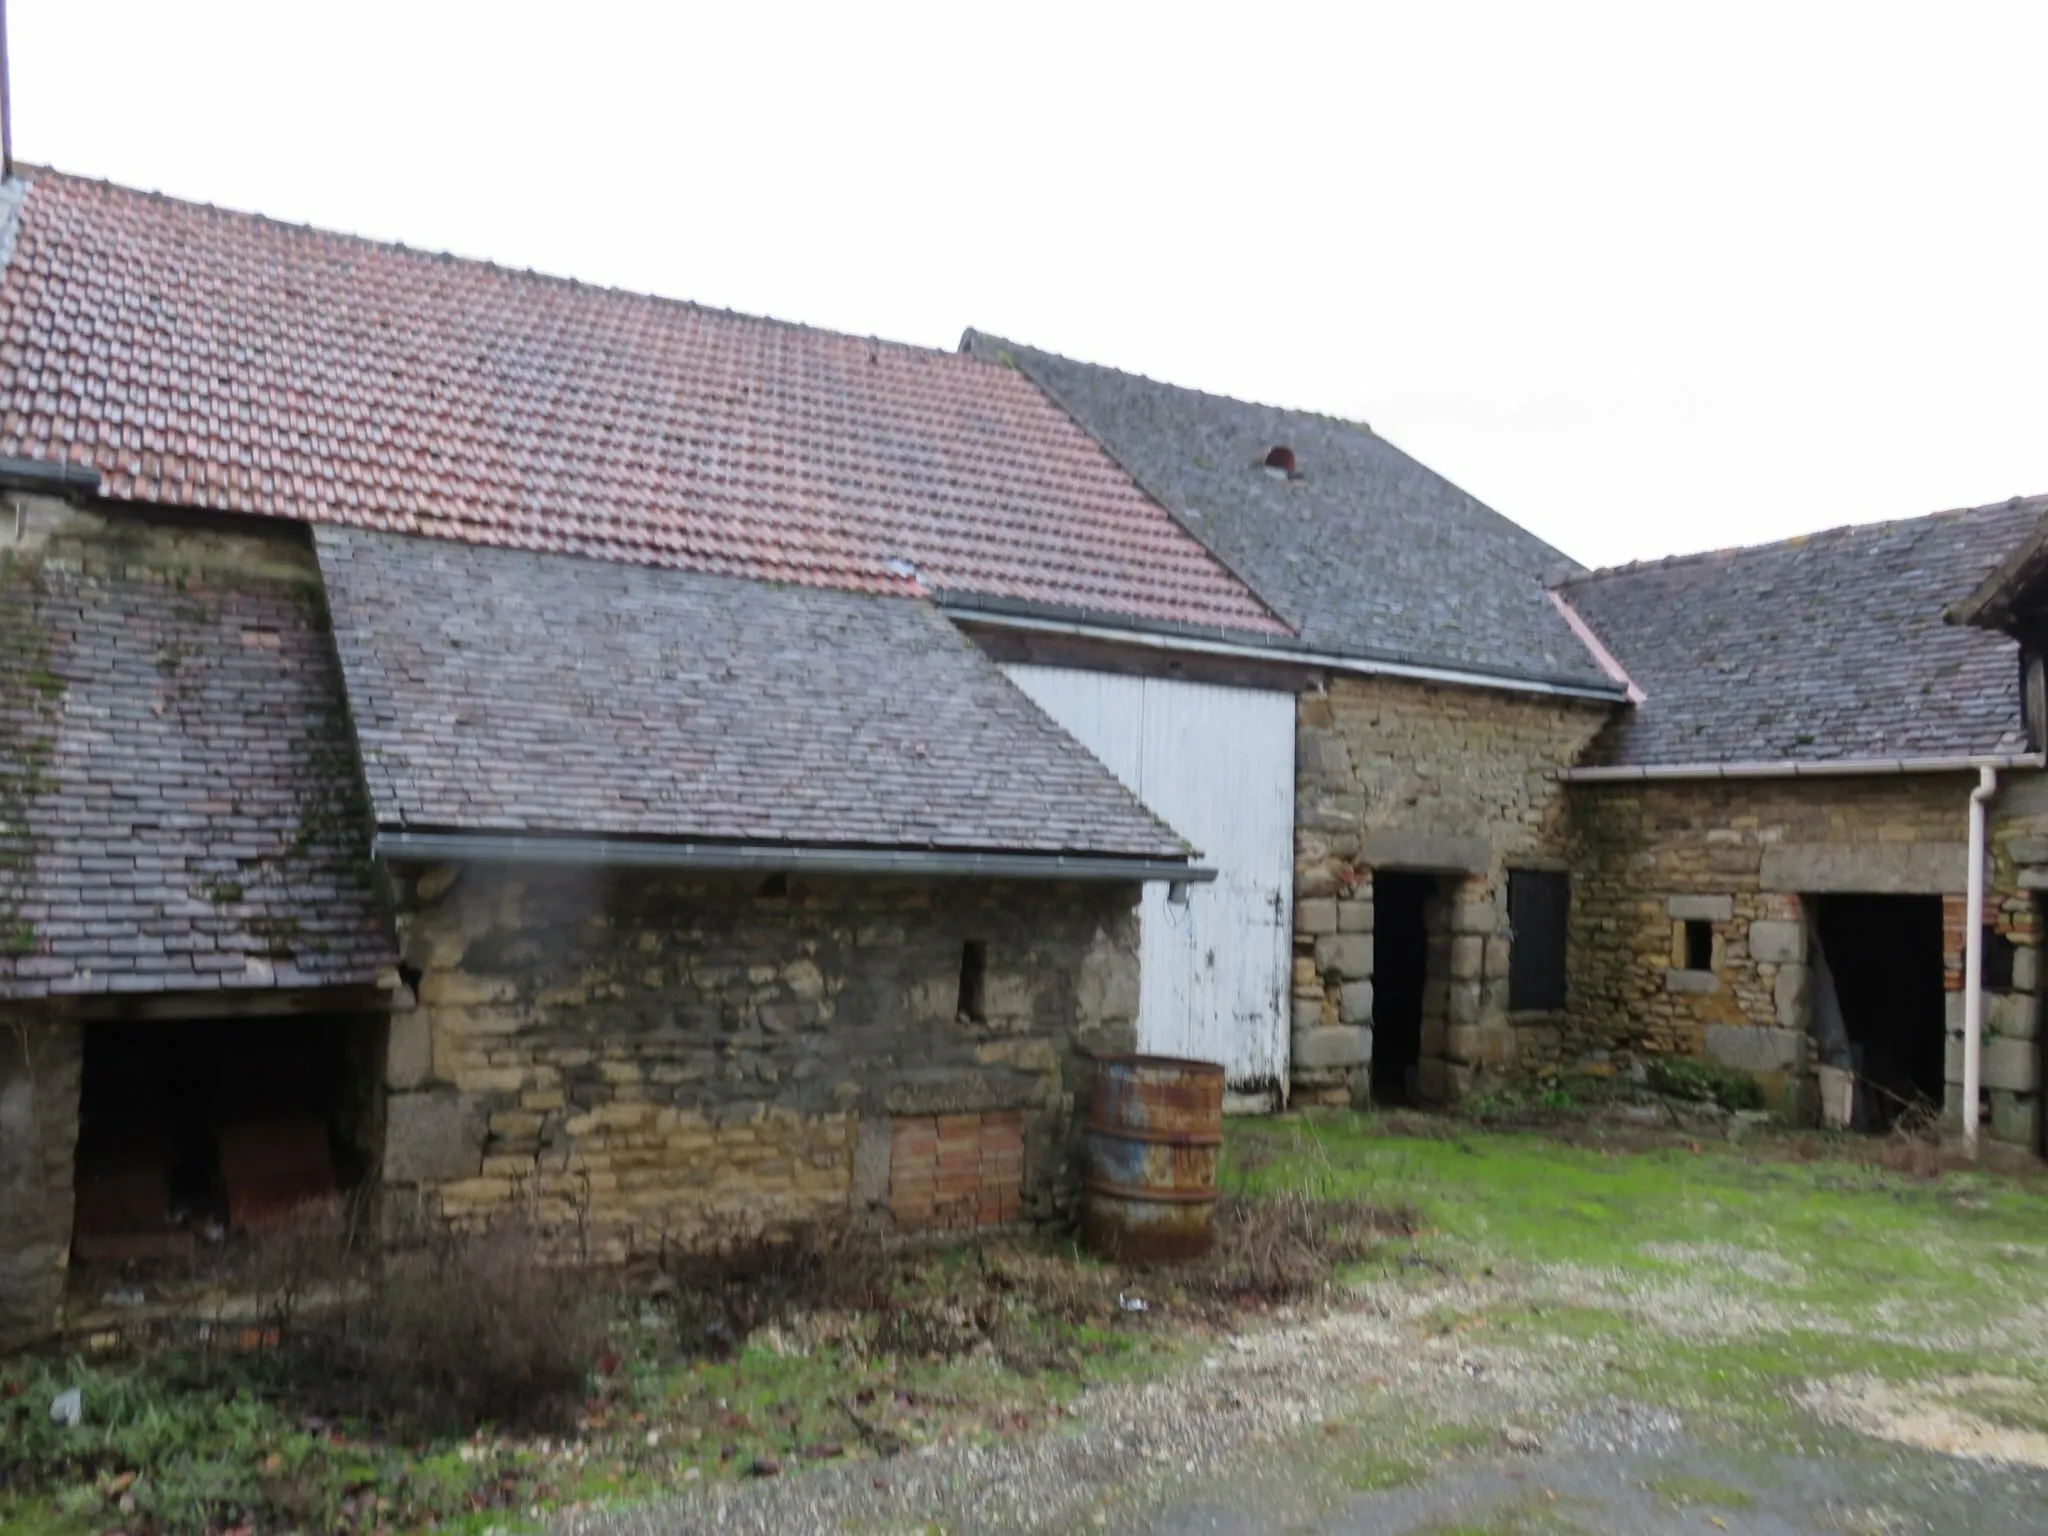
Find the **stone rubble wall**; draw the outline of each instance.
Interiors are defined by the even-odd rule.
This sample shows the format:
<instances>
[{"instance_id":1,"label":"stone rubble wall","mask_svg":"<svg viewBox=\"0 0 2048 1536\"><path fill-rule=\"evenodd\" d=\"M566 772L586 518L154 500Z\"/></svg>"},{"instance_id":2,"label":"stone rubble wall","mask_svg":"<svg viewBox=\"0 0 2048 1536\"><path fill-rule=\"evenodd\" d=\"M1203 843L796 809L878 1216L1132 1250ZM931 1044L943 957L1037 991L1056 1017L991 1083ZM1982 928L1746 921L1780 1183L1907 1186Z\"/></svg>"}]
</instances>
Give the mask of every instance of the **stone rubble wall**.
<instances>
[{"instance_id":1,"label":"stone rubble wall","mask_svg":"<svg viewBox=\"0 0 2048 1536\"><path fill-rule=\"evenodd\" d=\"M1756 1073L1782 1108L1805 1118L1816 1113L1807 896L1832 892L1932 894L1944 899L1944 979L1950 993L1950 1118L1959 1117L1968 776L1953 774L1908 777L1579 785L1572 791L1580 854L1574 873L1567 1057L1598 1072L1643 1056L1670 1053L1704 1057ZM1985 1089L1990 1135L2029 1146L2038 1145L2040 930L2036 900L2025 884L2024 854L2048 858L2048 792L2025 780L2010 781L1991 814L1985 922L2015 945L2014 987L1986 997ZM1711 968L1687 970L1681 929L1688 920L1712 925Z\"/></svg>"},{"instance_id":2,"label":"stone rubble wall","mask_svg":"<svg viewBox=\"0 0 2048 1536\"><path fill-rule=\"evenodd\" d=\"M82 1026L0 1011L0 1350L47 1335L56 1325L64 1294L72 1232L74 1153L77 1139L83 1044Z\"/></svg>"},{"instance_id":3,"label":"stone rubble wall","mask_svg":"<svg viewBox=\"0 0 2048 1536\"><path fill-rule=\"evenodd\" d=\"M1294 1101L1311 1104L1364 1102L1370 1078L1374 956L1373 869L1429 870L1446 876L1446 899L1431 916L1431 965L1425 993L1421 1087L1425 1098L1452 1101L1560 1049L1556 1017L1510 1018L1508 1011L1507 871L1516 866L1564 869L1572 854L1569 802L1558 772L1575 761L1610 715L1607 705L1379 678L1332 677L1326 691L1303 694L1297 709L1296 911L1292 1000Z\"/></svg>"},{"instance_id":4,"label":"stone rubble wall","mask_svg":"<svg viewBox=\"0 0 2048 1536\"><path fill-rule=\"evenodd\" d=\"M896 1122L1015 1114L1021 1158L1015 1179L990 1191L996 1219L1054 1220L1070 1210L1079 1185L1079 1116L1088 1086L1088 1052L1134 1050L1138 1001L1137 888L1120 886L854 880L717 880L443 866L394 870L404 962L417 971L418 1009L392 1019L384 1183L449 1221L475 1221L527 1207L552 1226L573 1225L610 1258L786 1231L814 1221L888 1219ZM963 948L984 945L972 1018L961 1014Z\"/></svg>"}]
</instances>

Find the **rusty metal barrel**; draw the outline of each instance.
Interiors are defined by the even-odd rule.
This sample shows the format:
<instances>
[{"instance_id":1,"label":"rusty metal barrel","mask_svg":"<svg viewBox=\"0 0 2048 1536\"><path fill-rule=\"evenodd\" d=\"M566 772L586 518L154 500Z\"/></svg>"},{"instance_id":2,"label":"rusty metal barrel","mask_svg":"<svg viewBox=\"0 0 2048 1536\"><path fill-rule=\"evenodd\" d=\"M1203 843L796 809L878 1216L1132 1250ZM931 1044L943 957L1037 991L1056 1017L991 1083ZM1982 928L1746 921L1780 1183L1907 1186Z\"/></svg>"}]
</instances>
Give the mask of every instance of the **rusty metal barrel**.
<instances>
[{"instance_id":1,"label":"rusty metal barrel","mask_svg":"<svg viewBox=\"0 0 2048 1536\"><path fill-rule=\"evenodd\" d=\"M1192 1258L1207 1252L1211 1242L1222 1125L1225 1068L1215 1063L1142 1055L1097 1057L1088 1130L1082 1226L1083 1241L1096 1253L1113 1259L1150 1261Z\"/></svg>"}]
</instances>

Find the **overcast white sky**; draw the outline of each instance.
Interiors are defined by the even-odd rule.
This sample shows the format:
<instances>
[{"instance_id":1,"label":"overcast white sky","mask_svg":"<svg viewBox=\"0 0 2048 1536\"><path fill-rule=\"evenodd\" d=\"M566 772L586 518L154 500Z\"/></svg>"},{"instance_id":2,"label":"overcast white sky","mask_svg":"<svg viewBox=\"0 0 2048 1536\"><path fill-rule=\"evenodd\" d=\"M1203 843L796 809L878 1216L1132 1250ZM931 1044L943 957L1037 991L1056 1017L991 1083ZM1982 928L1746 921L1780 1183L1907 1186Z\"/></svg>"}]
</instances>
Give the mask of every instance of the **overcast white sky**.
<instances>
[{"instance_id":1,"label":"overcast white sky","mask_svg":"<svg viewBox=\"0 0 2048 1536\"><path fill-rule=\"evenodd\" d=\"M1578 558L1598 565L2048 490L2048 6L1361 4L890 6L524 4L15 0L9 7L17 157L276 216L856 332L951 348L965 325L1207 389L1359 418Z\"/></svg>"}]
</instances>

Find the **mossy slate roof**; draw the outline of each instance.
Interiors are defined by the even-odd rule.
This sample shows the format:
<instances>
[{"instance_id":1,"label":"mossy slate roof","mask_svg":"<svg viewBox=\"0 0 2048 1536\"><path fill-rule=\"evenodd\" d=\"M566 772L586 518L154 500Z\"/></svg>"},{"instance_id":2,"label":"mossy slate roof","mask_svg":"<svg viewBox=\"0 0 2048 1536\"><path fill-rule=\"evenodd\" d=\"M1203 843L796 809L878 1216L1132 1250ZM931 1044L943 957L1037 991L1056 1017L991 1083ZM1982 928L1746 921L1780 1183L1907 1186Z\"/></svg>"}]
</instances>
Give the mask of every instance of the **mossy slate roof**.
<instances>
[{"instance_id":1,"label":"mossy slate roof","mask_svg":"<svg viewBox=\"0 0 2048 1536\"><path fill-rule=\"evenodd\" d=\"M372 984L396 956L370 882L368 825L346 733L339 678L320 623L318 590L309 581L191 572L180 585L161 572L87 567L53 552L37 563L12 555L0 613L0 887L0 997L15 998Z\"/></svg>"},{"instance_id":2,"label":"mossy slate roof","mask_svg":"<svg viewBox=\"0 0 2048 1536\"><path fill-rule=\"evenodd\" d=\"M106 497L563 552L798 584L911 595L943 590L1262 635L1285 627L1026 379L969 357L833 333L382 244L34 169L6 188L13 250L0 277L0 453L95 467Z\"/></svg>"},{"instance_id":3,"label":"mossy slate roof","mask_svg":"<svg viewBox=\"0 0 2048 1536\"><path fill-rule=\"evenodd\" d=\"M1610 693L1615 686L1548 600L1546 581L1580 569L1575 562L1357 422L1222 397L1063 357L969 330L963 344L973 357L1019 370L1046 391L1165 507L1288 622L1306 648L1347 658L1472 671L1509 680L1562 683ZM1285 478L1267 471L1265 460L1279 446L1293 452L1296 474Z\"/></svg>"},{"instance_id":4,"label":"mossy slate roof","mask_svg":"<svg viewBox=\"0 0 2048 1536\"><path fill-rule=\"evenodd\" d=\"M1185 859L1188 847L926 601L744 580L567 555L538 554L326 526L315 534L375 819L384 828Z\"/></svg>"},{"instance_id":5,"label":"mossy slate roof","mask_svg":"<svg viewBox=\"0 0 2048 1536\"><path fill-rule=\"evenodd\" d=\"M1642 704L1615 717L1587 753L1587 765L1657 766L1989 755L2027 750L2020 714L2016 646L2004 636L1945 623L1944 610L1969 595L2041 518L2043 501L2036 498L1885 523L1842 528L1777 543L1644 563L1575 577L1559 589L1647 696Z\"/></svg>"}]
</instances>

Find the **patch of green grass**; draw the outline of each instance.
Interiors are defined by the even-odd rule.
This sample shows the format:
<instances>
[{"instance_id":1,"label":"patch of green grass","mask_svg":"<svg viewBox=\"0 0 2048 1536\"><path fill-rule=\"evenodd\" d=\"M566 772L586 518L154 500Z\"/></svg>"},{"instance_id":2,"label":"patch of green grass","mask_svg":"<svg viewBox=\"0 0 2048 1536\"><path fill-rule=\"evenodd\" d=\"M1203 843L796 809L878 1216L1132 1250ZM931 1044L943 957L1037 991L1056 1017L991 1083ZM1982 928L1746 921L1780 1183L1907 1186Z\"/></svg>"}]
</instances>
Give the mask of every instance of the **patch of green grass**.
<instances>
[{"instance_id":1,"label":"patch of green grass","mask_svg":"<svg viewBox=\"0 0 2048 1536\"><path fill-rule=\"evenodd\" d=\"M1474 1521L1460 1521L1454 1524L1434 1524L1417 1528L1414 1536L1567 1536L1585 1529L1575 1517L1598 1508L1594 1501L1539 1490L1501 1503Z\"/></svg>"},{"instance_id":2,"label":"patch of green grass","mask_svg":"<svg viewBox=\"0 0 2048 1536\"><path fill-rule=\"evenodd\" d=\"M1747 1510L1755 1506L1755 1496L1747 1490L1700 1475L1681 1473L1658 1474L1647 1481L1646 1487L1659 1501L1673 1508L1684 1508L1701 1505L1734 1510Z\"/></svg>"},{"instance_id":3,"label":"patch of green grass","mask_svg":"<svg viewBox=\"0 0 2048 1536\"><path fill-rule=\"evenodd\" d=\"M1719 1146L1624 1150L1460 1129L1441 1137L1385 1135L1370 1116L1339 1116L1302 1122L1292 1140L1267 1128L1232 1126L1232 1139L1256 1143L1257 1154L1227 1159L1228 1178L1242 1186L1310 1181L1319 1192L1412 1203L1429 1218L1413 1262L1378 1265L1376 1283L1429 1289L1445 1271L1514 1281L1497 1299L1449 1291L1424 1326L1439 1336L1473 1330L1548 1358L1586 1388L1666 1405L1703 1423L1756 1436L1817 1431L1799 1400L1808 1382L1862 1373L1901 1383L1952 1380L1985 1370L1983 1350L2003 1340L1999 1367L2014 1383L1969 1410L2012 1429L2048 1422L2048 1358L2009 1341L2039 1337L2040 1232L2048 1229L2048 1188L2040 1181L1955 1173L1933 1180L1904 1177L1835 1157L1801 1161Z\"/></svg>"},{"instance_id":4,"label":"patch of green grass","mask_svg":"<svg viewBox=\"0 0 2048 1536\"><path fill-rule=\"evenodd\" d=\"M1413 1204L1429 1217L1431 1247L1469 1265L1614 1271L1649 1282L1705 1267L1732 1286L1848 1323L1893 1328L1923 1305L1945 1314L2024 1307L2036 1292L2040 1263L2030 1250L2048 1224L2048 1189L1967 1173L1922 1181L1843 1161L1792 1162L1716 1148L1695 1153L1680 1147L1629 1152L1572 1146L1534 1136L1474 1133L1447 1140L1379 1135L1366 1115L1302 1122L1300 1144L1251 1167L1234 1157L1227 1176L1245 1188L1312 1178L1329 1193ZM1280 1142L1270 1131L1232 1132Z\"/></svg>"}]
</instances>

